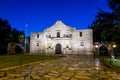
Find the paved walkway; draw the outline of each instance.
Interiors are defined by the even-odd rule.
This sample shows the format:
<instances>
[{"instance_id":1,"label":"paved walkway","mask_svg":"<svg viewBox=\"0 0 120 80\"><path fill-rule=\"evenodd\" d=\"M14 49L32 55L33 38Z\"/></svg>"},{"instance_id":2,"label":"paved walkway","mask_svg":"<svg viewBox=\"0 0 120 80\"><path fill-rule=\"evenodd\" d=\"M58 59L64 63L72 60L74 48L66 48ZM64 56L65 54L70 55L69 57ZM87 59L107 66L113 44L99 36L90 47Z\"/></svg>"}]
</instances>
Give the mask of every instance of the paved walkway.
<instances>
[{"instance_id":1,"label":"paved walkway","mask_svg":"<svg viewBox=\"0 0 120 80\"><path fill-rule=\"evenodd\" d=\"M7 71L6 76L7 77L4 77L0 78L0 80L120 80L120 71L116 71L108 68L104 66L100 63L98 59L95 59L91 56L87 56L73 55L69 56L69 55L64 58L56 60L46 62L37 64L35 65L29 66L22 68L14 70Z\"/></svg>"}]
</instances>

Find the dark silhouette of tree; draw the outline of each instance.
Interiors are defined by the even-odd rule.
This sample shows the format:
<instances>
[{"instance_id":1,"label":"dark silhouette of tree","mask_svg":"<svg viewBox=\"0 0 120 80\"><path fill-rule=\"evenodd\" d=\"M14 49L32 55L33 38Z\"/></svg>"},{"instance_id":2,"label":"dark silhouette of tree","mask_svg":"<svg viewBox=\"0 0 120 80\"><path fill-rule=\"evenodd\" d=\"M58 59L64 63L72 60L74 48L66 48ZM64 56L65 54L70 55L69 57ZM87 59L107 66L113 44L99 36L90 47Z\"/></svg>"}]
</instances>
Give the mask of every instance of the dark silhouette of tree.
<instances>
[{"instance_id":1,"label":"dark silhouette of tree","mask_svg":"<svg viewBox=\"0 0 120 80\"><path fill-rule=\"evenodd\" d=\"M7 20L2 20L0 17L0 38L1 36L0 41L0 54L6 54L7 53L7 49L8 43L10 43L11 42L24 44L24 33L25 32L19 31L16 29L14 29L12 28Z\"/></svg>"},{"instance_id":2,"label":"dark silhouette of tree","mask_svg":"<svg viewBox=\"0 0 120 80\"><path fill-rule=\"evenodd\" d=\"M24 41L22 42L21 39L23 39L24 36L24 32L18 31L17 29L13 29L11 33L12 33L12 39L11 40L12 40L12 42L20 43L20 42L23 43ZM20 38L22 38L20 39Z\"/></svg>"},{"instance_id":3,"label":"dark silhouette of tree","mask_svg":"<svg viewBox=\"0 0 120 80\"><path fill-rule=\"evenodd\" d=\"M0 19L0 37L1 35L0 44L0 51L1 53L5 53L6 52L6 48L8 43L10 40L10 35L8 34L11 34L11 27L8 22L9 21Z\"/></svg>"},{"instance_id":4,"label":"dark silhouette of tree","mask_svg":"<svg viewBox=\"0 0 120 80\"><path fill-rule=\"evenodd\" d=\"M96 18L95 22L94 20L90 28L94 29L93 30L94 36L93 34L94 40L94 42L102 42L100 41L104 42L107 41L111 41L111 38L109 38L111 34L110 31L111 33L111 28L113 28L113 24L112 23L113 19L113 15L111 13L103 11L104 10L99 9L99 11L95 17Z\"/></svg>"},{"instance_id":5,"label":"dark silhouette of tree","mask_svg":"<svg viewBox=\"0 0 120 80\"><path fill-rule=\"evenodd\" d=\"M106 0L108 1L108 5L111 10L110 12L102 11L104 10L99 9L99 13L98 11L97 14L95 17L95 21L93 21L93 22L90 26L91 29L93 29L93 34L94 42L115 42L117 45L117 50L120 51L120 37L119 39L120 33L120 0Z\"/></svg>"},{"instance_id":6,"label":"dark silhouette of tree","mask_svg":"<svg viewBox=\"0 0 120 80\"><path fill-rule=\"evenodd\" d=\"M113 20L114 27L112 31L113 31L113 34L112 39L117 45L116 49L117 47L116 51L117 50L118 53L120 50L120 40L119 35L120 37L120 0L106 0L108 1L108 5L112 11L112 13L114 16L114 22ZM120 55L119 53L118 55Z\"/></svg>"}]
</instances>

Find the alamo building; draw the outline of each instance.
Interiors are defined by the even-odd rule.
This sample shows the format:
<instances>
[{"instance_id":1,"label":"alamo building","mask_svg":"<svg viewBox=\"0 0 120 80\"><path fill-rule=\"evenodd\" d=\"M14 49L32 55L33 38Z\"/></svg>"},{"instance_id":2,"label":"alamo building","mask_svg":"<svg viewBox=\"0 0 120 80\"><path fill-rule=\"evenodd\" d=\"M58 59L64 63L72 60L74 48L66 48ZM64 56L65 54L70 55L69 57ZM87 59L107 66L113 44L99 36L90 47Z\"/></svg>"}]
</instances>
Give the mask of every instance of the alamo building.
<instances>
[{"instance_id":1,"label":"alamo building","mask_svg":"<svg viewBox=\"0 0 120 80\"><path fill-rule=\"evenodd\" d=\"M60 21L57 21L54 25L49 28L44 30L44 32L32 32L30 36L30 54L38 54L42 53L47 54L82 54L89 55L93 54L93 33L92 29L78 30L75 29L75 28L65 25L62 21L58 20ZM91 53L86 53L89 52Z\"/></svg>"}]
</instances>

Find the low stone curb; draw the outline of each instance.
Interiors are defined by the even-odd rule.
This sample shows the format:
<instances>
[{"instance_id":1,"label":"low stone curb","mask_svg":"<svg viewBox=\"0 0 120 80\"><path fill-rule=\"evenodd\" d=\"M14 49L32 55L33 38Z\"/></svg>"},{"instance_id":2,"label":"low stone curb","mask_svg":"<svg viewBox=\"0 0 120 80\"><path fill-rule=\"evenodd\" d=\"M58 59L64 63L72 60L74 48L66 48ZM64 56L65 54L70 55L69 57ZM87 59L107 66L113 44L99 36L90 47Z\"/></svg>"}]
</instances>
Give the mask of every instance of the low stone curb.
<instances>
[{"instance_id":1,"label":"low stone curb","mask_svg":"<svg viewBox=\"0 0 120 80\"><path fill-rule=\"evenodd\" d=\"M5 71L6 71L19 68L24 67L30 65L32 65L40 63L42 61L38 61L36 62L24 64L17 66L16 66L5 68L0 69L0 72Z\"/></svg>"}]
</instances>

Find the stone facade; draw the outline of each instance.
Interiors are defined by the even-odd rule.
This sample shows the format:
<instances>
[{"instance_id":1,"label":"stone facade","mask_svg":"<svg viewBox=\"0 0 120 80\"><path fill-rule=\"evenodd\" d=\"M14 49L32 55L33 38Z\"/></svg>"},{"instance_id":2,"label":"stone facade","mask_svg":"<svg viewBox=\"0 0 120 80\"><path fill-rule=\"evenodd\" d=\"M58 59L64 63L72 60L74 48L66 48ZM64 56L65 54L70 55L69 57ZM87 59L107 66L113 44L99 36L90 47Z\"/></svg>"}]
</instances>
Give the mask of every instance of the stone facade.
<instances>
[{"instance_id":1,"label":"stone facade","mask_svg":"<svg viewBox=\"0 0 120 80\"><path fill-rule=\"evenodd\" d=\"M45 30L43 31L45 32L32 32L30 38L30 54L44 53L47 54L74 54L78 53L82 54L82 52L91 52L93 51L93 33L91 29L80 30L76 30L76 29L66 25L61 21L57 21L54 25L49 28ZM93 53L89 53L91 54Z\"/></svg>"}]
</instances>

